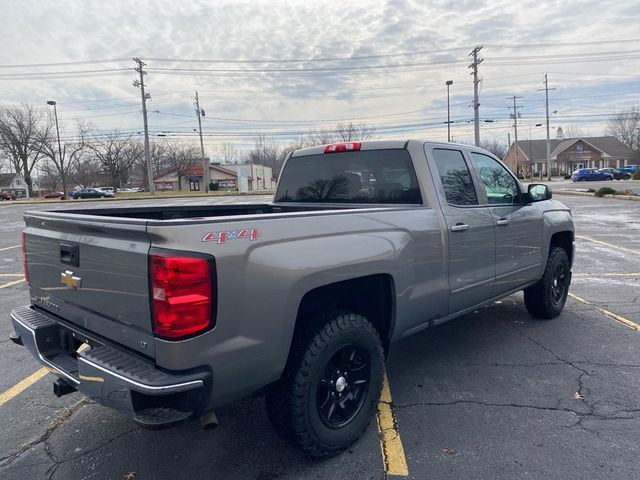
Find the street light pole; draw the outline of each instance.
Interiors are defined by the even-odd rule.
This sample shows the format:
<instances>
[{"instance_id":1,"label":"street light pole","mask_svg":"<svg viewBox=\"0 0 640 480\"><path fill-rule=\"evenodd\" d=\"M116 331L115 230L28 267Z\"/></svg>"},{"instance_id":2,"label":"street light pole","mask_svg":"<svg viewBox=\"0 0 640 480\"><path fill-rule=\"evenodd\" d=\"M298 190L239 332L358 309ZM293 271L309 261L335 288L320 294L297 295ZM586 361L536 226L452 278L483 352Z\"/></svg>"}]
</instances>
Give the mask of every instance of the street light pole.
<instances>
[{"instance_id":1,"label":"street light pole","mask_svg":"<svg viewBox=\"0 0 640 480\"><path fill-rule=\"evenodd\" d=\"M61 144L59 130L59 126L57 114L57 102L52 100L48 100L46 104L54 106L54 115L56 127L58 148L59 156L60 167L61 173L65 172L64 171L64 167L61 149ZM67 193L66 188L66 179L64 174L62 174L63 191L65 197ZM40 191L40 184L39 189Z\"/></svg>"},{"instance_id":2,"label":"street light pole","mask_svg":"<svg viewBox=\"0 0 640 480\"><path fill-rule=\"evenodd\" d=\"M448 142L451 142L450 129L451 122L450 119L450 87L453 83L453 80L448 80L444 83L446 83L447 91L447 124L448 138Z\"/></svg>"}]
</instances>

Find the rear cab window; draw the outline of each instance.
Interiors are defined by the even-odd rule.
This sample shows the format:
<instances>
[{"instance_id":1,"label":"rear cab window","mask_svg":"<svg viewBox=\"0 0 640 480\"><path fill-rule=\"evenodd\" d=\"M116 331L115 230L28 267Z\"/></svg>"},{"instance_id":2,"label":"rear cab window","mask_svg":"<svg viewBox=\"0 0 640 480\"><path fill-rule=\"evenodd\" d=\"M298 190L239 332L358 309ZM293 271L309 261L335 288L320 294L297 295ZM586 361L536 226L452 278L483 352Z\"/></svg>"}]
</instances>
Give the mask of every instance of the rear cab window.
<instances>
[{"instance_id":1,"label":"rear cab window","mask_svg":"<svg viewBox=\"0 0 640 480\"><path fill-rule=\"evenodd\" d=\"M401 149L386 149L384 150L367 150L308 155L289 158L281 175L274 202L337 203L376 204L423 204L416 175L409 152Z\"/></svg>"},{"instance_id":2,"label":"rear cab window","mask_svg":"<svg viewBox=\"0 0 640 480\"><path fill-rule=\"evenodd\" d=\"M448 204L455 206L465 206L478 205L478 199L470 172L463 155L461 151L449 149L434 149L433 154L435 162L445 195Z\"/></svg>"}]
</instances>

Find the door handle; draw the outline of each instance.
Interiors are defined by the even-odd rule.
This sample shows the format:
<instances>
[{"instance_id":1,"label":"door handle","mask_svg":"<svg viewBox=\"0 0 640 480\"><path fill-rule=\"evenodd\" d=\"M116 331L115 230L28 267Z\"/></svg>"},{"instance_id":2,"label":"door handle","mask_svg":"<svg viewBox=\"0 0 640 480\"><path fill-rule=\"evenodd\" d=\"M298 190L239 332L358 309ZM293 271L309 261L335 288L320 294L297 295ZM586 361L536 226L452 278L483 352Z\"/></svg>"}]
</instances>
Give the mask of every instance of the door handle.
<instances>
[{"instance_id":1,"label":"door handle","mask_svg":"<svg viewBox=\"0 0 640 480\"><path fill-rule=\"evenodd\" d=\"M450 227L450 231L453 232L461 232L466 231L469 227L469 225L461 223L457 223L456 225Z\"/></svg>"},{"instance_id":2,"label":"door handle","mask_svg":"<svg viewBox=\"0 0 640 480\"><path fill-rule=\"evenodd\" d=\"M510 220L505 218L502 218L498 220L497 219L496 224L498 226L506 226L510 224Z\"/></svg>"}]
</instances>

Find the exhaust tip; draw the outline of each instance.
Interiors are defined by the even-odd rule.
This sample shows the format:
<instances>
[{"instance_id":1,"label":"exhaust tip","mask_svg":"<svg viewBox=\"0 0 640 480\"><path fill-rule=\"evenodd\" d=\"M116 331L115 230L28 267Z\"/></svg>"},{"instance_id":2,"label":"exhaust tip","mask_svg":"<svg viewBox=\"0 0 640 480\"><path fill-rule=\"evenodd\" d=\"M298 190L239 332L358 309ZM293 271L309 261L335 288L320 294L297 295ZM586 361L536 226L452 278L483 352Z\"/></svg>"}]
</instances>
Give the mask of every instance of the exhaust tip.
<instances>
[{"instance_id":1,"label":"exhaust tip","mask_svg":"<svg viewBox=\"0 0 640 480\"><path fill-rule=\"evenodd\" d=\"M208 431L213 430L219 425L219 422L216 415L214 411L209 411L200 417L201 424L203 429Z\"/></svg>"}]
</instances>

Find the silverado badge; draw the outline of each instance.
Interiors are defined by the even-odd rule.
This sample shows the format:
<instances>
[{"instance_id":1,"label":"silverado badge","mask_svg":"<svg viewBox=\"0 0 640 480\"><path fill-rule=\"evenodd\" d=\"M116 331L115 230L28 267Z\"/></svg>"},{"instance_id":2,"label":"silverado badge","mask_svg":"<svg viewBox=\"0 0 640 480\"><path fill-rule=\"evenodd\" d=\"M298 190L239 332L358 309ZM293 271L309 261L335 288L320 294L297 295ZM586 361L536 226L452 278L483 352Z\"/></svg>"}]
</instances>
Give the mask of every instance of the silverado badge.
<instances>
[{"instance_id":1,"label":"silverado badge","mask_svg":"<svg viewBox=\"0 0 640 480\"><path fill-rule=\"evenodd\" d=\"M73 272L68 270L60 274L61 275L60 279L61 283L65 284L67 288L74 289L82 288L81 287L82 280L81 277L74 276Z\"/></svg>"}]
</instances>

